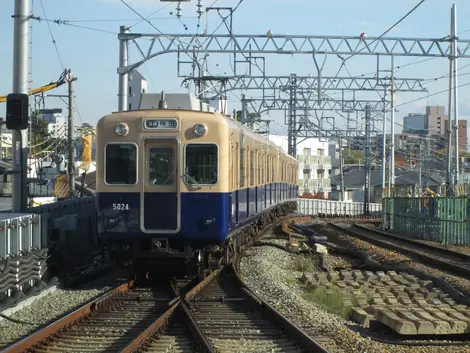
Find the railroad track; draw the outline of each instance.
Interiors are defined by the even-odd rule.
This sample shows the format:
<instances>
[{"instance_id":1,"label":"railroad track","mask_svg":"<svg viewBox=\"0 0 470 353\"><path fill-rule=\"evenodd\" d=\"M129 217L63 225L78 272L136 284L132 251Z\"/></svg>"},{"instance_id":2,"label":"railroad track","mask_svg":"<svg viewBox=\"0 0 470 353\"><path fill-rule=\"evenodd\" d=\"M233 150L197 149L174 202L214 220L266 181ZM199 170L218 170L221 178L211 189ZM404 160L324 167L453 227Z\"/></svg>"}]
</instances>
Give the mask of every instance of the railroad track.
<instances>
[{"instance_id":1,"label":"railroad track","mask_svg":"<svg viewBox=\"0 0 470 353\"><path fill-rule=\"evenodd\" d=\"M311 338L244 286L231 266L226 268L216 271L189 291L183 301L175 291L179 287L185 292L185 283L138 288L131 282L122 285L95 301L88 304L66 317L8 348L2 352L163 352L272 352L327 352Z\"/></svg>"},{"instance_id":2,"label":"railroad track","mask_svg":"<svg viewBox=\"0 0 470 353\"><path fill-rule=\"evenodd\" d=\"M316 342L273 308L250 291L239 278L233 266L229 265L222 269L214 271L202 281L187 278L138 286L132 281L121 285L48 326L3 350L2 353L21 352L186 352L328 352ZM276 225L287 218L283 218L272 225Z\"/></svg>"},{"instance_id":3,"label":"railroad track","mask_svg":"<svg viewBox=\"0 0 470 353\"><path fill-rule=\"evenodd\" d=\"M255 353L268 352L327 352L316 342L268 304L259 298L243 285L232 266L225 269L218 278L196 295L187 297L186 302L192 316L198 327L214 351L219 352L251 352Z\"/></svg>"},{"instance_id":4,"label":"railroad track","mask_svg":"<svg viewBox=\"0 0 470 353\"><path fill-rule=\"evenodd\" d=\"M175 309L177 305L172 287L168 284L152 287L137 288L132 281L118 287L99 298L21 341L7 348L4 352L111 352L115 351L122 352L130 352L143 341L145 337L161 327Z\"/></svg>"},{"instance_id":5,"label":"railroad track","mask_svg":"<svg viewBox=\"0 0 470 353\"><path fill-rule=\"evenodd\" d=\"M450 273L461 276L470 277L470 255L464 253L458 252L439 246L408 238L394 234L378 230L355 224L351 228L344 227L334 223L330 223L332 227L358 238L382 247L398 251L403 254L413 257L428 265L436 266Z\"/></svg>"}]
</instances>

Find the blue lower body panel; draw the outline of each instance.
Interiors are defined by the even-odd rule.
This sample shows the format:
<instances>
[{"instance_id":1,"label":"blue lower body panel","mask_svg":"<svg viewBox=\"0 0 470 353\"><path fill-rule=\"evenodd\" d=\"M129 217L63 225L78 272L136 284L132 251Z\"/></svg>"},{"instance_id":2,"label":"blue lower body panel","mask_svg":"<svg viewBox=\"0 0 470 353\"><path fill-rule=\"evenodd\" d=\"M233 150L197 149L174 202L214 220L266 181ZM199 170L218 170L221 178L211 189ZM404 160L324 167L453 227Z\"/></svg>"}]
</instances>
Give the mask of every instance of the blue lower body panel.
<instances>
[{"instance_id":1,"label":"blue lower body panel","mask_svg":"<svg viewBox=\"0 0 470 353\"><path fill-rule=\"evenodd\" d=\"M246 224L254 219L261 213L274 206L286 201L295 201L299 186L277 183L239 190L228 193L181 193L179 208L176 193L145 193L141 201L141 193L97 193L97 203L99 219L99 226L98 231L102 240L132 240L142 238L167 238L190 243L219 244L226 240L231 231ZM178 233L172 233L177 227L178 213L180 217L180 229ZM156 229L160 233L150 233ZM142 206L144 214L141 218Z\"/></svg>"},{"instance_id":2,"label":"blue lower body panel","mask_svg":"<svg viewBox=\"0 0 470 353\"><path fill-rule=\"evenodd\" d=\"M144 193L143 224L141 218L141 193L97 193L97 203L99 219L99 226L98 231L102 239L121 239L143 237L174 238L179 240L192 242L219 243L224 241L227 237L232 216L236 216L236 212L232 213L233 197L232 193L182 193L180 207L178 207L176 193ZM181 218L180 230L177 234L165 233L176 229L178 212ZM150 233L157 229L160 233ZM142 225L146 232L142 231Z\"/></svg>"},{"instance_id":3,"label":"blue lower body panel","mask_svg":"<svg viewBox=\"0 0 470 353\"><path fill-rule=\"evenodd\" d=\"M232 197L231 193L181 193L181 234L184 239L196 242L223 242L228 236L231 214L230 210L232 201Z\"/></svg>"}]
</instances>

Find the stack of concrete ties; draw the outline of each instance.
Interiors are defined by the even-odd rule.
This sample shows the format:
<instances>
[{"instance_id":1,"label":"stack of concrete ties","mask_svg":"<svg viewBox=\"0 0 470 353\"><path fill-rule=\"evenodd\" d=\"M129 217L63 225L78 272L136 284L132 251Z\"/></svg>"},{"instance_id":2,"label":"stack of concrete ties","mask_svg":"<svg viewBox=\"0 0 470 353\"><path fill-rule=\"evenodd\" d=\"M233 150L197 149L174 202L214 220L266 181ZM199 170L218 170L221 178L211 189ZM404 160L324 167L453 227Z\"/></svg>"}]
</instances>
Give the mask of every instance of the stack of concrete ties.
<instances>
[{"instance_id":1,"label":"stack of concrete ties","mask_svg":"<svg viewBox=\"0 0 470 353\"><path fill-rule=\"evenodd\" d=\"M353 307L352 319L366 327L370 327L371 321L376 320L388 326L400 334L405 335L460 334L470 332L470 309L464 305L460 305L453 300L450 295L434 285L432 281L420 279L412 275L405 273L398 274L392 270L386 273L379 271L375 272L369 271L353 271L343 270L338 272L334 271L326 273L305 274L302 279L308 286L314 288L320 286L330 290L335 287L349 294L345 298L344 305Z\"/></svg>"}]
</instances>

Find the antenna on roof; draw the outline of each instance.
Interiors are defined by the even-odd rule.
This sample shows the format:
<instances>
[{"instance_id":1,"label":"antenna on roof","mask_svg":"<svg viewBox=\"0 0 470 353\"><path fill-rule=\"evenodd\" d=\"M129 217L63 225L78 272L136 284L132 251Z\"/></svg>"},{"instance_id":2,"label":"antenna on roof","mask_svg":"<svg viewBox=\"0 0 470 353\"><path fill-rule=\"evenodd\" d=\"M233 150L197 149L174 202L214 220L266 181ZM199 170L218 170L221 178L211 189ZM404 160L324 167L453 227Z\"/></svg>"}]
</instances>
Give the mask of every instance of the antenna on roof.
<instances>
[{"instance_id":1,"label":"antenna on roof","mask_svg":"<svg viewBox=\"0 0 470 353\"><path fill-rule=\"evenodd\" d=\"M160 100L158 105L158 109L167 109L167 104L166 104L164 91L162 91L161 94Z\"/></svg>"}]
</instances>

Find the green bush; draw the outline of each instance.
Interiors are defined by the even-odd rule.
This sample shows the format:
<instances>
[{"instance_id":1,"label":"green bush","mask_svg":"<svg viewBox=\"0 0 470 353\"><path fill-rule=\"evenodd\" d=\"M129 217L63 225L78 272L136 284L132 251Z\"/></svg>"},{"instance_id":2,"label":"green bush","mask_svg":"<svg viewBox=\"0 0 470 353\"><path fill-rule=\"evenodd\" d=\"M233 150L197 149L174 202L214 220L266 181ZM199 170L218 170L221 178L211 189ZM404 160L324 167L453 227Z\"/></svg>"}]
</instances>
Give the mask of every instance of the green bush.
<instances>
[{"instance_id":1,"label":"green bush","mask_svg":"<svg viewBox=\"0 0 470 353\"><path fill-rule=\"evenodd\" d=\"M310 301L315 303L327 311L340 316L345 319L347 319L350 317L355 301L354 297L350 293L343 291L336 287L331 288L333 289L328 289L324 287L319 286L313 289L305 291L305 298Z\"/></svg>"}]
</instances>

